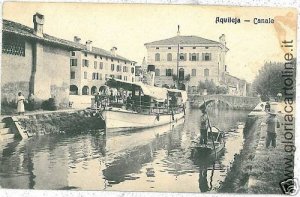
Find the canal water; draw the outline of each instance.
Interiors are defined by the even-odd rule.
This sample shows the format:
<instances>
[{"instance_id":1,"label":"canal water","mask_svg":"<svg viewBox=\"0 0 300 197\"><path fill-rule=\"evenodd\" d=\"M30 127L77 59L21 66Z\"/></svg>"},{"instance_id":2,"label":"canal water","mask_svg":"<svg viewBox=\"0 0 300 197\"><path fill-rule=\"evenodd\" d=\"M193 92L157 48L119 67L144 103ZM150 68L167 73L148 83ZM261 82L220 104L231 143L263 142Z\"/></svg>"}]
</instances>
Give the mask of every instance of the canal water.
<instances>
[{"instance_id":1,"label":"canal water","mask_svg":"<svg viewBox=\"0 0 300 197\"><path fill-rule=\"evenodd\" d=\"M231 131L226 134L226 144L224 153L214 162L191 158L191 141L199 135L199 127L200 111L196 109L187 111L186 119L177 122L175 126L167 125L160 127L130 132L102 135L96 132L92 132L74 135L60 134L42 136L20 141L14 141L8 144L0 146L0 186L4 188L45 189L99 190L140 191L192 192L217 192L220 182L224 180L235 155L241 150L243 143L243 123L245 123L248 112L242 111L210 109L209 116L212 124L225 131Z\"/></svg>"}]
</instances>

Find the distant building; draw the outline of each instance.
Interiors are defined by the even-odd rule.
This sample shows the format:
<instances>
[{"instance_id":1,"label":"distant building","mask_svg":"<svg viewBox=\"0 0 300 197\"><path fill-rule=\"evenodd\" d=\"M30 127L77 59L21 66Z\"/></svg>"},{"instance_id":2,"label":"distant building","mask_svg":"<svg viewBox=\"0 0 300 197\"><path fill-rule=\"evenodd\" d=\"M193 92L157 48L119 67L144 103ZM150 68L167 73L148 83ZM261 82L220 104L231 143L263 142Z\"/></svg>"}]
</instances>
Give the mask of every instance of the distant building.
<instances>
[{"instance_id":1,"label":"distant building","mask_svg":"<svg viewBox=\"0 0 300 197\"><path fill-rule=\"evenodd\" d=\"M83 50L77 51L72 51L70 55L70 95L92 95L99 91L99 89L105 82L106 77L112 77L114 78L132 82L135 81L135 62L121 56L117 54L117 48L113 47L110 52L100 48L92 46L92 41L86 41L86 45L82 45ZM81 39L75 36L73 41L79 44Z\"/></svg>"},{"instance_id":2,"label":"distant building","mask_svg":"<svg viewBox=\"0 0 300 197\"><path fill-rule=\"evenodd\" d=\"M219 42L196 36L181 36L179 31L178 35L174 37L157 41L146 43L148 64L155 65L155 84L158 86L162 86L166 85L170 86L174 85L173 75L177 75L177 63L178 65L178 79L188 86L187 90L192 91L196 91L199 81L211 80L217 85L224 81L224 76L226 72L225 57L228 48L226 47L225 36L223 33L219 38ZM184 80L190 78L189 80Z\"/></svg>"},{"instance_id":3,"label":"distant building","mask_svg":"<svg viewBox=\"0 0 300 197\"><path fill-rule=\"evenodd\" d=\"M2 55L1 78L1 100L4 105L15 101L18 92L21 91L25 97L32 93L38 99L46 100L51 97L55 97L61 106L67 106L69 101L70 71L69 63L70 61L70 51L80 50L82 48L76 43L54 37L44 33L43 28L45 20L42 14L36 13L33 17L33 22L34 28L29 27L15 22L3 19Z\"/></svg>"},{"instance_id":4,"label":"distant building","mask_svg":"<svg viewBox=\"0 0 300 197\"><path fill-rule=\"evenodd\" d=\"M244 80L237 77L231 75L227 73L225 73L224 84L222 84L226 87L227 85L228 93L229 95L242 96L248 96L249 90L248 92L250 84L248 83Z\"/></svg>"}]
</instances>

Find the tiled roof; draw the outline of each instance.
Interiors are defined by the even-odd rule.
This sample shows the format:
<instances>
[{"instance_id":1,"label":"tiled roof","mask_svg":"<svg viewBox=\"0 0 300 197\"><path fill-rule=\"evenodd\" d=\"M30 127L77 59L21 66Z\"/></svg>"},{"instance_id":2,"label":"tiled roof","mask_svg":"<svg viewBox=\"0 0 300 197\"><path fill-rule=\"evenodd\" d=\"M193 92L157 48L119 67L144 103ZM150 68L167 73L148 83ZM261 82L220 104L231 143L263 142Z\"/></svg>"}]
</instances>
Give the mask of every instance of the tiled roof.
<instances>
[{"instance_id":1,"label":"tiled roof","mask_svg":"<svg viewBox=\"0 0 300 197\"><path fill-rule=\"evenodd\" d=\"M113 56L110 52L100 48L96 47L92 47L92 51L88 51L85 45L83 44L58 38L44 33L42 38L34 34L34 29L30 27L11 21L3 19L3 32L11 33L26 37L32 39L40 40L41 41L52 44L69 48L73 50L81 50L86 52L104 56L111 58L132 62L132 61L119 55Z\"/></svg>"},{"instance_id":2,"label":"tiled roof","mask_svg":"<svg viewBox=\"0 0 300 197\"><path fill-rule=\"evenodd\" d=\"M66 47L73 49L82 49L82 47L83 45L77 43L62 39L51 36L47 34L43 34L43 37L40 37L34 34L34 29L16 22L11 21L3 19L3 32L6 32L15 34L19 35L33 39L40 40L48 43Z\"/></svg>"},{"instance_id":3,"label":"tiled roof","mask_svg":"<svg viewBox=\"0 0 300 197\"><path fill-rule=\"evenodd\" d=\"M227 85L233 86L237 86L238 83L239 87L245 86L247 82L245 81L247 80L241 79L239 78L231 75L227 73L228 74L225 74L226 81Z\"/></svg>"},{"instance_id":4,"label":"tiled roof","mask_svg":"<svg viewBox=\"0 0 300 197\"><path fill-rule=\"evenodd\" d=\"M111 52L105 50L101 48L96 47L92 47L92 51L88 51L84 45L84 51L90 53L92 53L98 55L107 57L121 60L126 61L132 62L132 61L128 59L117 54L116 56L112 55Z\"/></svg>"},{"instance_id":5,"label":"tiled roof","mask_svg":"<svg viewBox=\"0 0 300 197\"><path fill-rule=\"evenodd\" d=\"M170 38L156 41L148 43L145 43L146 47L148 45L170 45L185 44L189 45L190 44L220 44L222 43L211 40L196 36L177 36Z\"/></svg>"}]
</instances>

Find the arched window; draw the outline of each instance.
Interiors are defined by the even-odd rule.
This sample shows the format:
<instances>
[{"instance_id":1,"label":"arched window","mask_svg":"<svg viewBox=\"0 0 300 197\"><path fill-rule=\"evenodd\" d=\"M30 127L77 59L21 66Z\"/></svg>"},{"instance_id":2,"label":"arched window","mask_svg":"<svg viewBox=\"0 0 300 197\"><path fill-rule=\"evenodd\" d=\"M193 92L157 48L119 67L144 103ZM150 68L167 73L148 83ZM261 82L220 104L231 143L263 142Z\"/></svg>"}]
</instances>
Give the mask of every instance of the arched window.
<instances>
[{"instance_id":1,"label":"arched window","mask_svg":"<svg viewBox=\"0 0 300 197\"><path fill-rule=\"evenodd\" d=\"M89 87L88 86L84 86L82 89L82 95L89 95Z\"/></svg>"},{"instance_id":2,"label":"arched window","mask_svg":"<svg viewBox=\"0 0 300 197\"><path fill-rule=\"evenodd\" d=\"M155 55L155 61L160 61L160 55L161 54L157 53Z\"/></svg>"},{"instance_id":3,"label":"arched window","mask_svg":"<svg viewBox=\"0 0 300 197\"><path fill-rule=\"evenodd\" d=\"M166 69L166 76L172 76L173 74L173 69Z\"/></svg>"},{"instance_id":4,"label":"arched window","mask_svg":"<svg viewBox=\"0 0 300 197\"><path fill-rule=\"evenodd\" d=\"M173 54L169 53L167 55L167 61L172 61L172 55Z\"/></svg>"},{"instance_id":5,"label":"arched window","mask_svg":"<svg viewBox=\"0 0 300 197\"><path fill-rule=\"evenodd\" d=\"M209 69L204 69L204 76L207 77L209 76Z\"/></svg>"},{"instance_id":6,"label":"arched window","mask_svg":"<svg viewBox=\"0 0 300 197\"><path fill-rule=\"evenodd\" d=\"M155 76L160 76L160 70L159 69L155 69Z\"/></svg>"},{"instance_id":7,"label":"arched window","mask_svg":"<svg viewBox=\"0 0 300 197\"><path fill-rule=\"evenodd\" d=\"M180 53L179 58L181 61L185 61L186 59L186 54L184 53Z\"/></svg>"},{"instance_id":8,"label":"arched window","mask_svg":"<svg viewBox=\"0 0 300 197\"><path fill-rule=\"evenodd\" d=\"M75 85L70 85L70 90L69 94L72 95L78 95L78 87Z\"/></svg>"},{"instance_id":9,"label":"arched window","mask_svg":"<svg viewBox=\"0 0 300 197\"><path fill-rule=\"evenodd\" d=\"M95 86L94 85L91 89L91 94L93 95L97 93L97 87Z\"/></svg>"},{"instance_id":10,"label":"arched window","mask_svg":"<svg viewBox=\"0 0 300 197\"><path fill-rule=\"evenodd\" d=\"M132 66L131 70L132 75L135 71L133 67Z\"/></svg>"}]
</instances>

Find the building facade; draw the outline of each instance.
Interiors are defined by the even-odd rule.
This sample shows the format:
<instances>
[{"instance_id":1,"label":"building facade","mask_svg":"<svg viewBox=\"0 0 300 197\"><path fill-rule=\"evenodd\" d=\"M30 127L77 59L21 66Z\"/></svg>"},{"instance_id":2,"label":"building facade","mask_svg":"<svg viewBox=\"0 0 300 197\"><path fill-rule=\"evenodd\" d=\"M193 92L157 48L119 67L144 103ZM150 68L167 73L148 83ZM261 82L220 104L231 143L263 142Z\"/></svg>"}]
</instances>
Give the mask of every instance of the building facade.
<instances>
[{"instance_id":1,"label":"building facade","mask_svg":"<svg viewBox=\"0 0 300 197\"><path fill-rule=\"evenodd\" d=\"M1 80L1 103L4 104L14 103L18 92L22 92L25 98L30 94L34 95L36 99L46 100L55 97L59 105L63 106L67 106L69 102L70 70L69 64L70 58L70 51L80 50L80 46L73 42L51 36L43 32L43 28L45 20L42 14L37 13L33 17L33 28L8 20L3 20L2 55Z\"/></svg>"},{"instance_id":2,"label":"building facade","mask_svg":"<svg viewBox=\"0 0 300 197\"><path fill-rule=\"evenodd\" d=\"M247 80L240 79L237 77L233 76L228 73L225 73L224 81L224 85L227 86L228 92L229 95L240 96L248 96L249 94L248 89L250 84L245 81Z\"/></svg>"},{"instance_id":3,"label":"building facade","mask_svg":"<svg viewBox=\"0 0 300 197\"><path fill-rule=\"evenodd\" d=\"M135 62L121 56L117 54L117 48L113 47L110 52L103 49L92 46L92 41L87 41L85 45L82 45L83 50L72 51L70 55L70 95L93 95L98 92L100 87L105 84L106 78L109 77L134 82L135 80ZM81 42L79 38L75 36L73 40L77 43Z\"/></svg>"},{"instance_id":4,"label":"building facade","mask_svg":"<svg viewBox=\"0 0 300 197\"><path fill-rule=\"evenodd\" d=\"M88 41L81 45L79 37L74 37L74 41L70 41L54 37L44 33L43 30L45 20L42 14L36 13L33 17L33 28L8 20L3 20L2 59L1 82L1 101L2 105L15 105L18 92L22 92L26 99L32 93L36 101L40 100L41 102L50 98L55 98L58 105L62 107L68 107L70 102L73 103L74 98L69 95L92 95L99 91L100 86L104 85L106 77L111 77L128 81L135 81L135 62L121 56L117 54L117 48L114 47L109 51L92 46L92 41ZM89 97L86 102L91 102Z\"/></svg>"},{"instance_id":5,"label":"building facade","mask_svg":"<svg viewBox=\"0 0 300 197\"><path fill-rule=\"evenodd\" d=\"M166 85L171 86L175 84L173 79L181 81L185 84L187 90L191 91L196 90L199 83L199 81L212 80L216 85L220 85L224 80L224 76L226 72L225 56L228 49L226 45L224 33L219 38L219 42L195 36L181 36L178 32L178 35L174 37L162 40L146 43L145 46L147 50L147 54L148 64L155 65L155 86L162 86Z\"/></svg>"}]
</instances>

